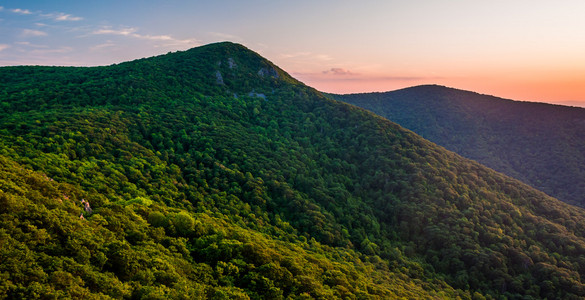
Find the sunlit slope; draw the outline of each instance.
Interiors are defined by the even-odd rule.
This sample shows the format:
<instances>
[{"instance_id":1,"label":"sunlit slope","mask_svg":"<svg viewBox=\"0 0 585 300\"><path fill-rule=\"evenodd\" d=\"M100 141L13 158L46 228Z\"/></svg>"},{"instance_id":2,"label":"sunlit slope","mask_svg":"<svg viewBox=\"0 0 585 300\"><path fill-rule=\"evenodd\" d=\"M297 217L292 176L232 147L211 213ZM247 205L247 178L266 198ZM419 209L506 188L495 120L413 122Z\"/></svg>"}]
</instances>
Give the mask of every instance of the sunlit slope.
<instances>
[{"instance_id":1,"label":"sunlit slope","mask_svg":"<svg viewBox=\"0 0 585 300\"><path fill-rule=\"evenodd\" d=\"M79 268L102 275L127 297L177 297L186 293L203 297L278 298L295 297L356 298L472 298L491 297L576 298L585 296L581 275L585 272L584 212L552 198L528 186L442 148L393 123L356 107L333 101L298 82L266 60L238 44L222 43L106 67L88 68L17 67L0 68L1 113L0 118L0 154L18 170L36 170L29 176L50 178L42 183L76 190L65 215L59 205L47 207L48 213L64 215L62 222L72 222L82 230L94 230L97 235L75 244L69 232L58 236L44 220L32 224L46 231L52 248L37 247L30 236L14 237L14 230L26 232L28 215L9 205L1 213L11 223L2 223L13 244L23 243L41 275L32 277L28 268L6 263L0 265L6 283L0 291L9 296L29 296L35 293L67 293L62 282L75 282L80 294L117 296L116 291L90 285L90 279ZM18 199L30 209L45 198L23 194ZM94 211L80 220L81 198L89 201ZM64 261L62 265L48 263L53 255ZM27 282L12 276L23 272ZM30 183L23 190L35 190ZM111 243L105 236L116 237Z\"/></svg>"}]
</instances>

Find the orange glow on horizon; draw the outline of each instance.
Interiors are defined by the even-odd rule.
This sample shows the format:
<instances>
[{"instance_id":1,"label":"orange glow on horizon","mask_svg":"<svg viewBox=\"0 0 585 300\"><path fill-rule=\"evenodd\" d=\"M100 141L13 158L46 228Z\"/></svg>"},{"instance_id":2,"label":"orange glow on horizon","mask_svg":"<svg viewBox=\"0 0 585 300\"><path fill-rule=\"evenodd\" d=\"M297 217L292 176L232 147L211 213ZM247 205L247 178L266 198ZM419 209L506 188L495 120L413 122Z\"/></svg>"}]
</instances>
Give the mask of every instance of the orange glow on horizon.
<instances>
[{"instance_id":1,"label":"orange glow on horizon","mask_svg":"<svg viewBox=\"0 0 585 300\"><path fill-rule=\"evenodd\" d=\"M382 78L374 77L334 78L317 74L293 74L293 76L306 84L324 92L343 94L393 91L399 89L426 84L437 84L513 100L524 101L553 103L566 105L585 106L585 76L580 77L569 74L565 77L554 77L552 73L550 78L535 78L530 76L498 79L490 78L422 78L411 77Z\"/></svg>"}]
</instances>

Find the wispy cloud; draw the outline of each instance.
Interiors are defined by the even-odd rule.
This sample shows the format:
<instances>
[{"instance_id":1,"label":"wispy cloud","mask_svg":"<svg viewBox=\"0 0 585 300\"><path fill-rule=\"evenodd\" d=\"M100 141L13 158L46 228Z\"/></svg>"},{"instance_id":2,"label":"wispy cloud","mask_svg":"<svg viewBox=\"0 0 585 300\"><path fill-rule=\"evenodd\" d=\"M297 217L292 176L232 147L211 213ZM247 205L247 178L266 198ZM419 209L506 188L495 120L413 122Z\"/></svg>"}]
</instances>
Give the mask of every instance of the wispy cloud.
<instances>
[{"instance_id":1,"label":"wispy cloud","mask_svg":"<svg viewBox=\"0 0 585 300\"><path fill-rule=\"evenodd\" d=\"M0 44L0 52L6 49L10 48L10 45L6 44Z\"/></svg>"},{"instance_id":2,"label":"wispy cloud","mask_svg":"<svg viewBox=\"0 0 585 300\"><path fill-rule=\"evenodd\" d=\"M46 36L49 35L45 32L37 30L29 29L24 29L22 32L22 36L29 37L35 37Z\"/></svg>"},{"instance_id":3,"label":"wispy cloud","mask_svg":"<svg viewBox=\"0 0 585 300\"><path fill-rule=\"evenodd\" d=\"M84 19L82 17L74 16L73 15L60 12L59 13L41 14L41 16L52 19L56 21L79 21Z\"/></svg>"},{"instance_id":4,"label":"wispy cloud","mask_svg":"<svg viewBox=\"0 0 585 300\"><path fill-rule=\"evenodd\" d=\"M128 28L114 29L108 28L104 28L94 31L93 34L100 35L115 35L126 36L144 40L163 41L170 41L175 40L171 36L167 35L146 35L137 33L137 29L129 27Z\"/></svg>"},{"instance_id":5,"label":"wispy cloud","mask_svg":"<svg viewBox=\"0 0 585 300\"><path fill-rule=\"evenodd\" d=\"M24 46L34 48L47 48L50 46L44 45L33 44L27 41L21 41L14 43L21 46Z\"/></svg>"},{"instance_id":6,"label":"wispy cloud","mask_svg":"<svg viewBox=\"0 0 585 300\"><path fill-rule=\"evenodd\" d=\"M113 29L110 27L106 27L93 31L92 34L97 35L114 35L130 37L142 40L156 41L161 42L165 42L165 46L178 45L183 45L198 44L198 41L194 39L178 39L173 37L169 35L155 35L143 34L137 33L138 29L132 27L128 27L117 29Z\"/></svg>"},{"instance_id":7,"label":"wispy cloud","mask_svg":"<svg viewBox=\"0 0 585 300\"><path fill-rule=\"evenodd\" d=\"M281 57L286 59L293 58L302 57L311 55L311 52L297 52L295 53L284 53L280 55Z\"/></svg>"},{"instance_id":8,"label":"wispy cloud","mask_svg":"<svg viewBox=\"0 0 585 300\"><path fill-rule=\"evenodd\" d=\"M317 54L310 52L295 52L293 53L286 53L280 54L281 57L285 59L307 59L323 61L329 61L334 59L329 55L325 54Z\"/></svg>"},{"instance_id":9,"label":"wispy cloud","mask_svg":"<svg viewBox=\"0 0 585 300\"><path fill-rule=\"evenodd\" d=\"M317 54L313 56L315 57L315 58L319 60L325 61L329 61L334 59L329 55L325 54Z\"/></svg>"},{"instance_id":10,"label":"wispy cloud","mask_svg":"<svg viewBox=\"0 0 585 300\"><path fill-rule=\"evenodd\" d=\"M167 35L139 35L139 38L144 39L156 41L170 41L174 40L171 36Z\"/></svg>"},{"instance_id":11,"label":"wispy cloud","mask_svg":"<svg viewBox=\"0 0 585 300\"><path fill-rule=\"evenodd\" d=\"M33 12L28 9L16 8L12 9L8 9L8 11L18 14L25 15L36 15L56 21L78 21L83 20L83 18L78 16L73 16L73 15L61 12L49 13L44 13L41 11L37 11ZM0 11L4 10L4 7L0 6Z\"/></svg>"},{"instance_id":12,"label":"wispy cloud","mask_svg":"<svg viewBox=\"0 0 585 300\"><path fill-rule=\"evenodd\" d=\"M106 27L101 29L93 31L93 34L100 35L120 35L125 36L138 35L135 33L138 29L133 28L111 29L110 27Z\"/></svg>"},{"instance_id":13,"label":"wispy cloud","mask_svg":"<svg viewBox=\"0 0 585 300\"><path fill-rule=\"evenodd\" d=\"M93 51L102 50L100 49L108 48L116 46L116 44L110 41L108 41L105 43L99 44L89 48L91 49L89 50Z\"/></svg>"},{"instance_id":14,"label":"wispy cloud","mask_svg":"<svg viewBox=\"0 0 585 300\"><path fill-rule=\"evenodd\" d=\"M74 50L72 47L64 46L65 47L61 47L53 49L38 49L32 50L28 53L38 55L44 54L59 53L59 54L64 53L68 53L73 51Z\"/></svg>"},{"instance_id":15,"label":"wispy cloud","mask_svg":"<svg viewBox=\"0 0 585 300\"><path fill-rule=\"evenodd\" d=\"M23 9L17 8L15 9L10 9L10 11L14 13L26 15L33 14L30 10L26 9Z\"/></svg>"}]
</instances>

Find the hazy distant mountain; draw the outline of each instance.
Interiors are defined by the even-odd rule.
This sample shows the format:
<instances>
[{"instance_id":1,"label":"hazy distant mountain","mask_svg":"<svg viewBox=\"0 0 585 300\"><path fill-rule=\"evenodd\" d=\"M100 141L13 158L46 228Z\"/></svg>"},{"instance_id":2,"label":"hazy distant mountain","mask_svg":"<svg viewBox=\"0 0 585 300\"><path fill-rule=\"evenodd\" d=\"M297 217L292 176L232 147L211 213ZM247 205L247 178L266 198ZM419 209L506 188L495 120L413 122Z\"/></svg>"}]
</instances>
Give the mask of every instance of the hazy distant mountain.
<instances>
[{"instance_id":1,"label":"hazy distant mountain","mask_svg":"<svg viewBox=\"0 0 585 300\"><path fill-rule=\"evenodd\" d=\"M446 148L527 183L562 201L585 207L585 109L581 108L547 104L515 101L434 85L425 85L384 93L332 95L335 99L356 105L372 111L415 132L425 138Z\"/></svg>"},{"instance_id":2,"label":"hazy distant mountain","mask_svg":"<svg viewBox=\"0 0 585 300\"><path fill-rule=\"evenodd\" d=\"M279 68L241 45L222 43L106 67L84 68L28 67L0 67L0 298L92 298L335 299L397 299L574 298L585 297L585 211L561 202L518 181L450 152L387 120L359 108L332 100L294 80Z\"/></svg>"}]
</instances>

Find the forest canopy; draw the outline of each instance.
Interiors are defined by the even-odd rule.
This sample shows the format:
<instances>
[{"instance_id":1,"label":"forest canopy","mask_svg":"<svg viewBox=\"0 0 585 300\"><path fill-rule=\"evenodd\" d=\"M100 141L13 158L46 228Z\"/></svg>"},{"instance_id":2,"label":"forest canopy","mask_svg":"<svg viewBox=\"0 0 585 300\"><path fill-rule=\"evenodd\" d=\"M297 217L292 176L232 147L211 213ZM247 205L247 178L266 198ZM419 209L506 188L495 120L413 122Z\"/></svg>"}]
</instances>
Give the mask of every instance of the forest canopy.
<instances>
[{"instance_id":1,"label":"forest canopy","mask_svg":"<svg viewBox=\"0 0 585 300\"><path fill-rule=\"evenodd\" d=\"M212 298L216 299L389 298L503 299L582 298L585 290L581 277L585 272L585 213L522 183L448 151L387 120L359 108L332 100L292 78L285 72L240 44L221 43L105 67L79 68L43 67L0 67L0 278L0 298Z\"/></svg>"},{"instance_id":2,"label":"forest canopy","mask_svg":"<svg viewBox=\"0 0 585 300\"><path fill-rule=\"evenodd\" d=\"M560 200L581 207L585 207L585 156L585 132L582 127L585 123L585 109L581 108L541 103L514 101L435 85L425 85L390 92L344 95L329 95L334 98L369 110L402 126L413 131L427 139L463 156L477 161L493 169L520 180Z\"/></svg>"}]
</instances>

